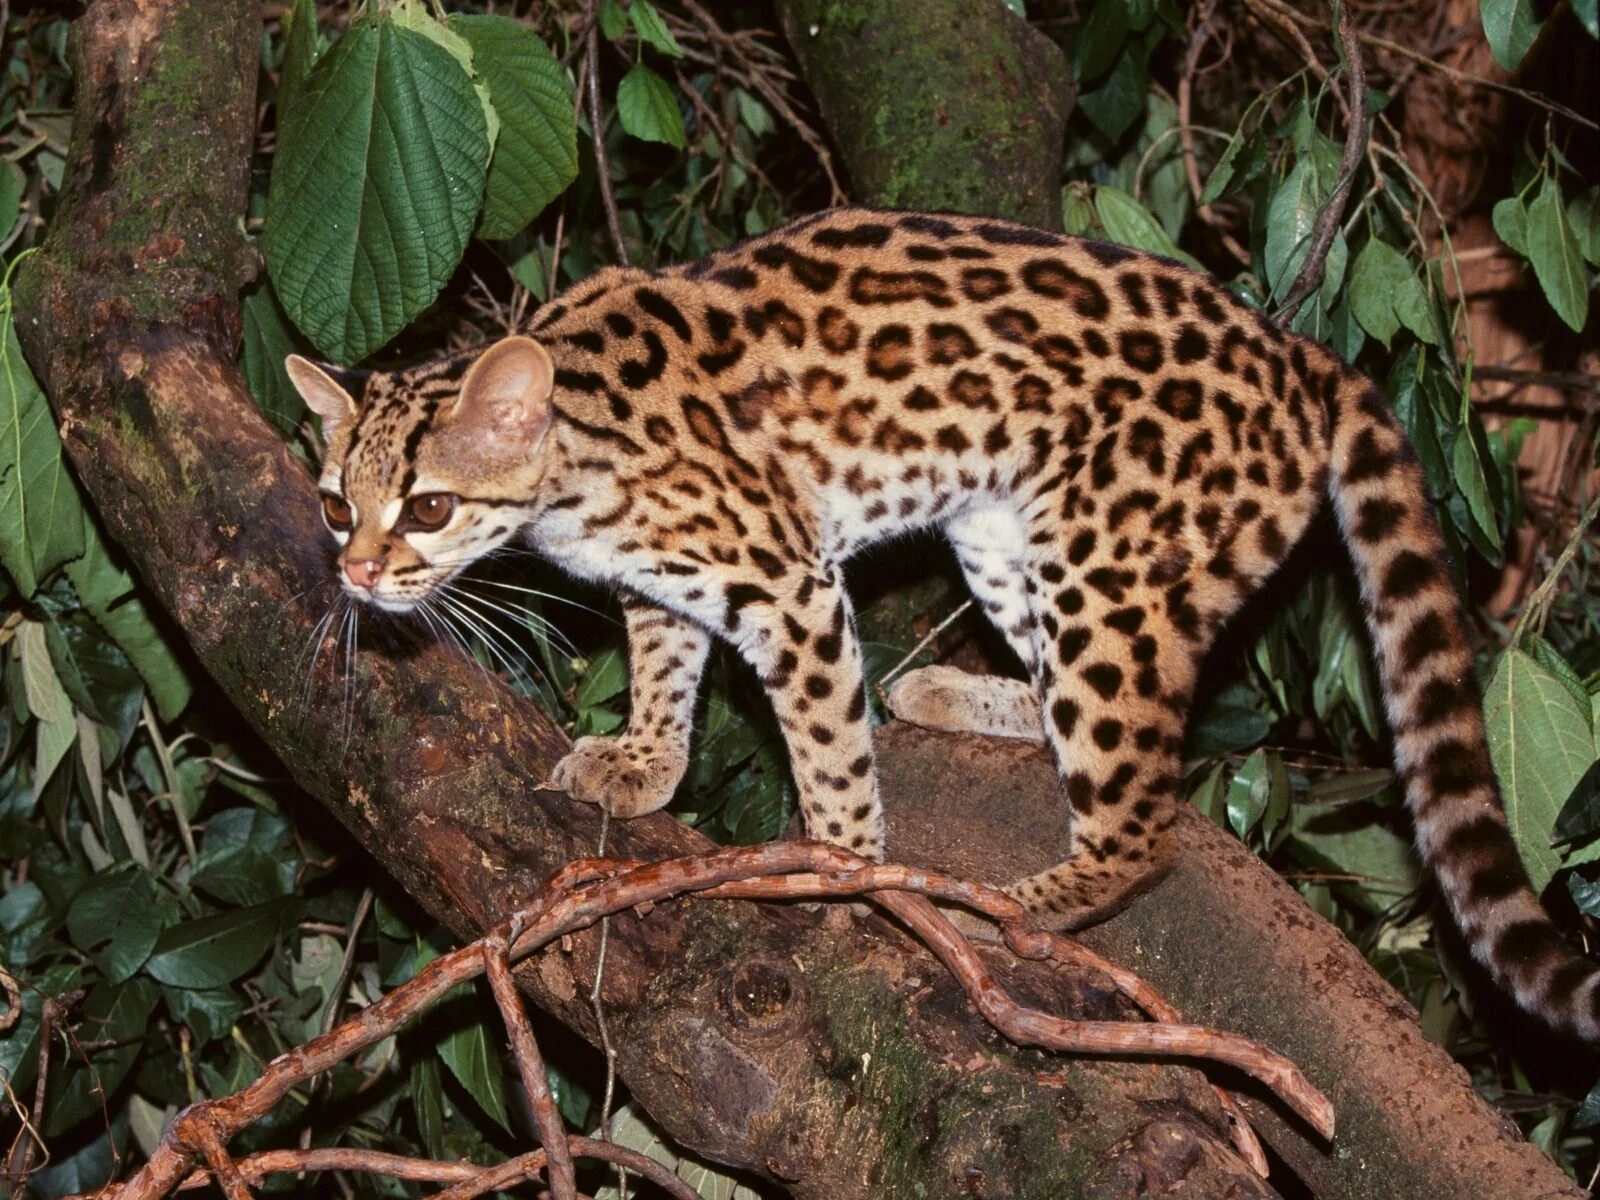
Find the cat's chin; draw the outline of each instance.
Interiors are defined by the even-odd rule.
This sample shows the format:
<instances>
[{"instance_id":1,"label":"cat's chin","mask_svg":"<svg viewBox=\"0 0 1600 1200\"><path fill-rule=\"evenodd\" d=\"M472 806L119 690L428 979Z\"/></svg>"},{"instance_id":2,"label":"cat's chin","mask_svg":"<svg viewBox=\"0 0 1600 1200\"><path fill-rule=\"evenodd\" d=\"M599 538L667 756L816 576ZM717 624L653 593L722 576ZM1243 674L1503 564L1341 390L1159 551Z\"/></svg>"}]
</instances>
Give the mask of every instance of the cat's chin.
<instances>
[{"instance_id":1,"label":"cat's chin","mask_svg":"<svg viewBox=\"0 0 1600 1200\"><path fill-rule=\"evenodd\" d=\"M347 594L362 605L369 608L373 608L388 614L403 615L414 612L418 606L418 600L414 598L401 598L380 595L368 592L359 593L347 588Z\"/></svg>"}]
</instances>

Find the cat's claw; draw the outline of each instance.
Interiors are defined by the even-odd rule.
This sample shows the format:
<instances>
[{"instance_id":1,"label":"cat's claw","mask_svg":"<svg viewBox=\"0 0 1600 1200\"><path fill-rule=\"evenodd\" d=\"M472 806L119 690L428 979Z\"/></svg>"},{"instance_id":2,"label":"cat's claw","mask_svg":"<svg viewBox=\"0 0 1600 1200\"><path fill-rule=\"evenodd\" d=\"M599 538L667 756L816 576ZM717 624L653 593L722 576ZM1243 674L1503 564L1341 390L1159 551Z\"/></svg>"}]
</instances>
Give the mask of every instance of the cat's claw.
<instances>
[{"instance_id":1,"label":"cat's claw","mask_svg":"<svg viewBox=\"0 0 1600 1200\"><path fill-rule=\"evenodd\" d=\"M569 753L554 767L549 783L576 799L602 807L618 818L632 818L656 811L670 801L686 769L687 759L622 738L588 736L578 739Z\"/></svg>"}]
</instances>

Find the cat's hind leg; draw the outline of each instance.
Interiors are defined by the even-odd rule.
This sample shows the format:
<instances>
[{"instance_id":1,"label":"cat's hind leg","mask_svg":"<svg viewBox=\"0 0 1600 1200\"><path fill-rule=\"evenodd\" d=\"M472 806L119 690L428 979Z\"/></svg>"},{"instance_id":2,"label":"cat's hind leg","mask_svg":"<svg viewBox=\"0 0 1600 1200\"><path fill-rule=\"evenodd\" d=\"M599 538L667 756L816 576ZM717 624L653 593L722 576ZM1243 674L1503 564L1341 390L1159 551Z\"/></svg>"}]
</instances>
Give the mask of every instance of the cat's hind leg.
<instances>
[{"instance_id":1,"label":"cat's hind leg","mask_svg":"<svg viewBox=\"0 0 1600 1200\"><path fill-rule=\"evenodd\" d=\"M937 664L908 671L888 690L887 703L896 717L925 728L1042 741L1038 698L1032 682L995 675L980 675ZM949 520L944 528L975 600L1009 644L1031 677L1034 672L1035 650L1030 633L1032 619L1028 610L1026 529L1012 508L993 505L966 512Z\"/></svg>"},{"instance_id":2,"label":"cat's hind leg","mask_svg":"<svg viewBox=\"0 0 1600 1200\"><path fill-rule=\"evenodd\" d=\"M1171 831L1179 801L1183 719L1194 687L1195 663L1204 646L1191 645L1172 628L1162 588L1146 584L1097 545L1094 532L1053 527L1051 540L1031 548L1029 601L1043 729L1054 758L1072 825L1072 857L1007 889L1050 925L1075 928L1110 915L1169 869L1176 851Z\"/></svg>"}]
</instances>

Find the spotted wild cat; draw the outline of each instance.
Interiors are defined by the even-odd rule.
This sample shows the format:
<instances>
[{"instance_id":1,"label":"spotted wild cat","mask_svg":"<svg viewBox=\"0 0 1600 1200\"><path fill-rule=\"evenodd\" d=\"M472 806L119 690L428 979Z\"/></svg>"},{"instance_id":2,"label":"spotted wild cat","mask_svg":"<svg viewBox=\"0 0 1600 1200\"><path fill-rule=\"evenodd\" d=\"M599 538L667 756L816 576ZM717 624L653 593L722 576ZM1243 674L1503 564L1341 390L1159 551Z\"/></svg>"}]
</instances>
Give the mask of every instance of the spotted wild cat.
<instances>
[{"instance_id":1,"label":"spotted wild cat","mask_svg":"<svg viewBox=\"0 0 1600 1200\"><path fill-rule=\"evenodd\" d=\"M990 699L1030 709L1053 751L1075 836L1072 859L1011 889L1058 924L1080 924L1115 907L1170 863L1182 739L1198 668L1219 627L1277 567L1328 497L1349 544L1377 651L1397 759L1422 848L1478 955L1527 1007L1588 1039L1600 1032L1600 971L1570 950L1538 905L1509 836L1486 749L1468 639L1419 465L1384 397L1323 347L1284 332L1206 278L1167 260L991 219L840 209L814 216L681 268L603 270L540 310L525 336L366 380L358 396L302 358L287 365L328 438L321 488L347 591L384 609L408 610L476 558L519 538L571 573L621 591L632 659L630 724L618 739L580 738L554 776L573 795L631 817L665 805L686 769L696 688L713 635L730 640L764 680L785 733L807 832L878 858L885 851L858 648L840 566L851 554L899 532L937 525L952 541L972 590L1027 668L1031 681L990 685ZM933 712L953 693L947 671L920 697Z\"/></svg>"}]
</instances>

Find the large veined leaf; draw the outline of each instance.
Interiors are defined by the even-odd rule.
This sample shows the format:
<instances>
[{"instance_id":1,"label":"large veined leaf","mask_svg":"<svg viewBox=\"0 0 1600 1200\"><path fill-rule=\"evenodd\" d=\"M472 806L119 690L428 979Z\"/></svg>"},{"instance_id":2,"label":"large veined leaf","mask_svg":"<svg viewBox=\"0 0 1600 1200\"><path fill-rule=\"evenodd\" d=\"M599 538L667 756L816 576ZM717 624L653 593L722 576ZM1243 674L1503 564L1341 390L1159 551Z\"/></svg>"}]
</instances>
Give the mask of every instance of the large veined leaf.
<instances>
[{"instance_id":1,"label":"large veined leaf","mask_svg":"<svg viewBox=\"0 0 1600 1200\"><path fill-rule=\"evenodd\" d=\"M482 104L462 64L433 40L380 17L359 22L315 64L281 131L268 201L265 250L274 285L287 313L324 355L343 363L358 361L382 346L434 299L459 261L481 206L490 142Z\"/></svg>"},{"instance_id":2,"label":"large veined leaf","mask_svg":"<svg viewBox=\"0 0 1600 1200\"><path fill-rule=\"evenodd\" d=\"M1558 814L1597 755L1589 711L1556 673L1521 648L1511 647L1500 657L1486 690L1485 711L1490 752L1502 790L1510 827L1536 890L1542 890L1564 861L1549 843ZM1600 844L1591 844L1571 853L1568 864L1600 858Z\"/></svg>"},{"instance_id":3,"label":"large veined leaf","mask_svg":"<svg viewBox=\"0 0 1600 1200\"><path fill-rule=\"evenodd\" d=\"M485 83L501 123L489 169L484 204L477 231L485 238L508 238L521 230L576 178L578 166L573 98L564 69L537 35L520 23L505 17L454 14L448 25L471 45L474 69Z\"/></svg>"},{"instance_id":4,"label":"large veined leaf","mask_svg":"<svg viewBox=\"0 0 1600 1200\"><path fill-rule=\"evenodd\" d=\"M0 303L0 435L0 561L21 593L31 597L48 574L83 552L81 501L64 463L59 437L46 398L26 365L16 339L8 295Z\"/></svg>"}]
</instances>

